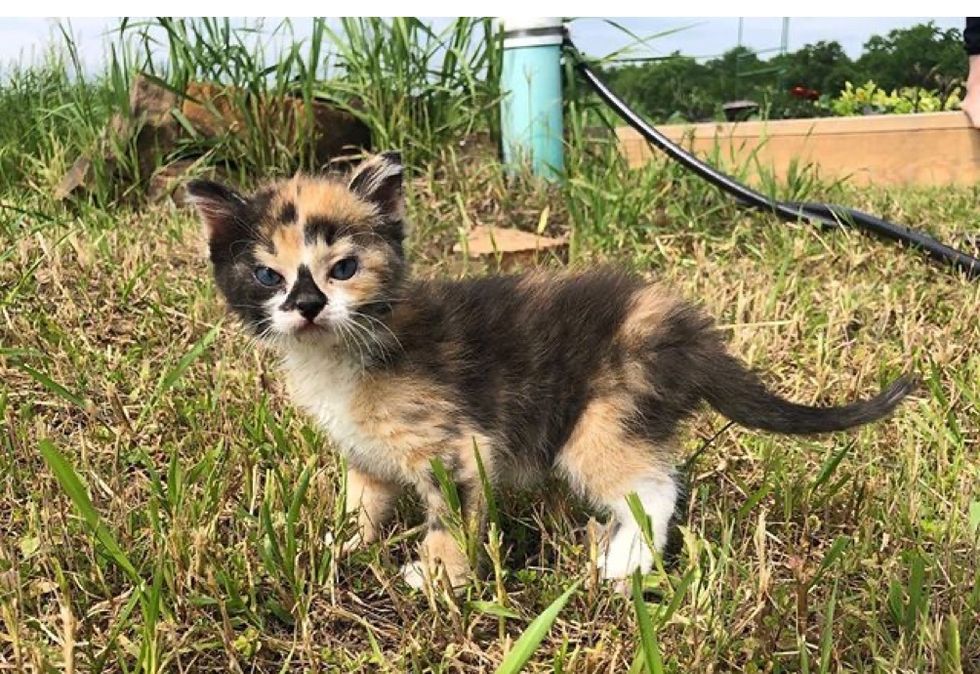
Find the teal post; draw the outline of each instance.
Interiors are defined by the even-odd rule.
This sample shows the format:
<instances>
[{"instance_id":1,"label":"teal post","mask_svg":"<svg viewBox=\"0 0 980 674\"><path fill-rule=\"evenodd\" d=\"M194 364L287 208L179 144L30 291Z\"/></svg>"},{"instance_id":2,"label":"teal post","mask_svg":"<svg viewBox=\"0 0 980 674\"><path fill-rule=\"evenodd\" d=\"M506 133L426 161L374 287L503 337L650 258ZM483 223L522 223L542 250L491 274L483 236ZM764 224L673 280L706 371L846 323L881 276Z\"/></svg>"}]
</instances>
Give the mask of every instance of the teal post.
<instances>
[{"instance_id":1,"label":"teal post","mask_svg":"<svg viewBox=\"0 0 980 674\"><path fill-rule=\"evenodd\" d=\"M502 144L505 163L512 174L529 163L534 175L554 180L564 170L561 65L561 48L564 32L561 20L557 18L537 19L504 19L504 44L501 88L503 93L501 105Z\"/></svg>"}]
</instances>

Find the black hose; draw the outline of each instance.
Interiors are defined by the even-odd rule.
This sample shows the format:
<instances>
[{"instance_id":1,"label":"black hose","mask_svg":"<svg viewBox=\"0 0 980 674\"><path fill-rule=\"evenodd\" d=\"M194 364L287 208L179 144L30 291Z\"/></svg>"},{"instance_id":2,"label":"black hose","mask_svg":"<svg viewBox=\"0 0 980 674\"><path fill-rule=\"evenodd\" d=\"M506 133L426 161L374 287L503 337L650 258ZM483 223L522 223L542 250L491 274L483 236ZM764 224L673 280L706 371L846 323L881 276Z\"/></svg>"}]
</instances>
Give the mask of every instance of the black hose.
<instances>
[{"instance_id":1,"label":"black hose","mask_svg":"<svg viewBox=\"0 0 980 674\"><path fill-rule=\"evenodd\" d=\"M829 226L853 225L884 238L906 244L922 251L932 258L965 273L968 278L980 278L980 259L950 247L927 235L854 209L824 203L804 202L778 202L738 182L687 152L631 110L595 73L570 41L566 41L565 45L573 59L578 72L606 104L610 106L623 120L650 142L670 157L717 187L731 195L744 206L772 213L784 220L797 221L804 218Z\"/></svg>"}]
</instances>

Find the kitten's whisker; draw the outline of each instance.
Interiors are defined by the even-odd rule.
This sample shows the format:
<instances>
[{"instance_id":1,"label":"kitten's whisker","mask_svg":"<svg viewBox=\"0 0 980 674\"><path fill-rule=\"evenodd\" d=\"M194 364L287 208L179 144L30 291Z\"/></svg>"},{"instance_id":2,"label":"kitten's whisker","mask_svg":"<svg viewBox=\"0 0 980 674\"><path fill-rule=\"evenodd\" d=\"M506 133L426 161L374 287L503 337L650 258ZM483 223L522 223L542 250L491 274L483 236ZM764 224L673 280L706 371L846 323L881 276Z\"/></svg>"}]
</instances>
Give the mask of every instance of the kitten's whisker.
<instances>
[{"instance_id":1,"label":"kitten's whisker","mask_svg":"<svg viewBox=\"0 0 980 674\"><path fill-rule=\"evenodd\" d=\"M376 299L360 303L359 306L366 306L375 304L390 303L397 303L405 301L409 298L406 297L381 297Z\"/></svg>"},{"instance_id":2,"label":"kitten's whisker","mask_svg":"<svg viewBox=\"0 0 980 674\"><path fill-rule=\"evenodd\" d=\"M279 346L284 336L276 329L274 324L270 323L259 333L256 339L260 344L270 343L274 346Z\"/></svg>"},{"instance_id":3,"label":"kitten's whisker","mask_svg":"<svg viewBox=\"0 0 980 674\"><path fill-rule=\"evenodd\" d=\"M259 309L268 311L270 306L263 304L251 304L235 302L231 304L231 308L242 308Z\"/></svg>"},{"instance_id":4,"label":"kitten's whisker","mask_svg":"<svg viewBox=\"0 0 980 674\"><path fill-rule=\"evenodd\" d=\"M363 370L366 366L363 349L363 345L357 334L351 328L349 321L343 321L336 324L341 333L345 335L344 339L348 352L352 352L351 343L352 340L357 349L359 359L361 363L361 367ZM346 336L349 336L351 341L348 340Z\"/></svg>"},{"instance_id":5,"label":"kitten's whisker","mask_svg":"<svg viewBox=\"0 0 980 674\"><path fill-rule=\"evenodd\" d=\"M377 334L366 326L359 323L356 319L360 317L371 319L371 317L352 310L349 321L351 326L364 334L365 338L369 338L381 349L383 354L387 347L380 339Z\"/></svg>"},{"instance_id":6,"label":"kitten's whisker","mask_svg":"<svg viewBox=\"0 0 980 674\"><path fill-rule=\"evenodd\" d=\"M367 341L370 339L382 349L381 355L384 356L384 345L380 343L374 335L363 326L356 322L353 318L349 318L345 323L347 328L359 337L358 341L363 344L369 355L372 354L371 344Z\"/></svg>"},{"instance_id":7,"label":"kitten's whisker","mask_svg":"<svg viewBox=\"0 0 980 674\"><path fill-rule=\"evenodd\" d=\"M348 353L352 351L350 340L347 334L342 325L338 324L335 327L336 333L339 337L343 345L344 351Z\"/></svg>"},{"instance_id":8,"label":"kitten's whisker","mask_svg":"<svg viewBox=\"0 0 980 674\"><path fill-rule=\"evenodd\" d=\"M399 350L404 351L404 348L400 341L390 327L381 320L377 318L355 310L351 312L351 316L363 318L378 326L390 335L391 337L397 345ZM376 339L378 339L376 335L374 335ZM366 326L360 326L366 328Z\"/></svg>"}]
</instances>

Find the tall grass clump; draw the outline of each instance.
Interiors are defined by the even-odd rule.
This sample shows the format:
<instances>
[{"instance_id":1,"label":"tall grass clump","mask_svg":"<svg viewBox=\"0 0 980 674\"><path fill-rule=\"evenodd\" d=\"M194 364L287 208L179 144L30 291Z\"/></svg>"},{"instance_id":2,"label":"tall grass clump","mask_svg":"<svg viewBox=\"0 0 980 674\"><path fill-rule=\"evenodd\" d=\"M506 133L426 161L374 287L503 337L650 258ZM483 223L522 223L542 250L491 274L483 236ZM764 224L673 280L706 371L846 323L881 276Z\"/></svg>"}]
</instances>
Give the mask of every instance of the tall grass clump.
<instances>
[{"instance_id":1,"label":"tall grass clump","mask_svg":"<svg viewBox=\"0 0 980 674\"><path fill-rule=\"evenodd\" d=\"M301 36L290 19L269 26L261 21L237 21L225 18L160 18L142 21L121 20L106 36L106 68L93 74L83 67L70 26L63 26L46 62L12 68L0 83L0 140L0 170L5 183L27 183L49 193L78 155L92 158L93 198L106 203L136 192L159 166L179 158L195 158L202 164L219 164L242 179L288 174L298 170L319 171L312 102L319 98L353 114L371 130L374 149L401 148L409 162L419 165L440 154L442 148L478 132L496 134L500 52L499 37L490 19L457 18L438 30L417 18L314 20L309 34ZM183 130L179 143L151 160L139 156L133 139L146 120L131 118L130 91L137 74L201 106L215 118L213 131L203 135L183 115L179 103L170 113ZM202 100L186 93L190 83L209 84L210 95ZM109 153L116 159L109 166L103 158ZM121 116L116 124L108 124L115 113Z\"/></svg>"},{"instance_id":2,"label":"tall grass clump","mask_svg":"<svg viewBox=\"0 0 980 674\"><path fill-rule=\"evenodd\" d=\"M72 162L75 154L92 146L109 118L115 97L104 75L87 76L69 33L62 31L63 43L51 45L38 63L15 63L0 72L0 186L7 188L24 184L37 188L48 188Z\"/></svg>"},{"instance_id":3,"label":"tall grass clump","mask_svg":"<svg viewBox=\"0 0 980 674\"><path fill-rule=\"evenodd\" d=\"M344 18L334 25L323 18L314 19L309 38L296 39L294 25L287 20L258 36L262 24L233 25L228 19L162 19L131 26L137 53L150 54L153 44L165 41L167 56L163 66L155 68L151 58L144 59L144 67L180 92L194 79L234 87L225 103L246 120L243 130L220 142L229 144L223 151L250 171L312 168L311 145L296 144L275 133L282 126L260 116L260 101L295 96L307 103L315 98L329 100L352 113L370 128L375 148L401 148L410 160L424 161L436 155L440 146L478 131L496 132L496 105L499 99L500 39L491 19L458 18L439 30L418 18ZM284 44L277 52L268 51L271 44Z\"/></svg>"},{"instance_id":4,"label":"tall grass clump","mask_svg":"<svg viewBox=\"0 0 980 674\"><path fill-rule=\"evenodd\" d=\"M223 103L245 121L241 129L214 144L213 153L233 157L239 166L251 173L323 168L313 165L312 142L295 142L313 137L302 128L294 131L279 115L289 114L289 108L263 106L261 102L298 96L307 106L305 119L311 123L309 101L325 99L352 113L371 129L374 148L402 148L407 160L426 161L437 154L441 145L462 139L476 131L496 131L496 105L499 99L500 41L491 19L456 18L439 31L418 18L344 18L335 25L322 18L314 19L309 38L297 39L294 24L286 19L268 31L260 24L234 25L227 19L162 19L130 26L136 54L151 54L155 43L165 42L167 59L158 67L150 57L143 60L143 67L179 93L194 79L232 87ZM284 45L277 52L269 51L272 44Z\"/></svg>"},{"instance_id":5,"label":"tall grass clump","mask_svg":"<svg viewBox=\"0 0 980 674\"><path fill-rule=\"evenodd\" d=\"M159 18L151 21L121 24L119 33L125 36L119 58L113 53L113 69L121 64L124 77L139 71L183 98L191 82L214 85L209 98L186 97L201 105L214 117L216 134L203 135L178 110L173 113L186 133L174 154L203 157L205 162L223 164L245 176L285 174L300 169L317 170L312 104L314 87L325 71L325 57L318 20L310 40L297 40L292 22L285 20L268 30L262 21L239 23L226 18Z\"/></svg>"},{"instance_id":6,"label":"tall grass clump","mask_svg":"<svg viewBox=\"0 0 980 674\"><path fill-rule=\"evenodd\" d=\"M374 18L344 18L336 31L321 23L337 55L335 62L340 73L326 84L331 95L342 96L355 114L371 127L376 147L401 147L411 160L423 161L437 155L441 145L464 138L475 131L487 131L496 136L501 62L501 41L491 19L459 18L438 32L418 18L397 18L390 21Z\"/></svg>"}]
</instances>

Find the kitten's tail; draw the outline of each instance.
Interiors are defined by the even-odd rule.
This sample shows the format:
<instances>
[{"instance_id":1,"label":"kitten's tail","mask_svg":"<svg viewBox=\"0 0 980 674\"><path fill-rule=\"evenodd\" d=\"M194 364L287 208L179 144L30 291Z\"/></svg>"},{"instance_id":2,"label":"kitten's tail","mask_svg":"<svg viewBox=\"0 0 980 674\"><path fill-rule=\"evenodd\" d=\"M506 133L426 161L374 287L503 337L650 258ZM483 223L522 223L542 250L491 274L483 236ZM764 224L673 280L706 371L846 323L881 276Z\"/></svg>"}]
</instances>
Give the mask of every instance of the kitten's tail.
<instances>
[{"instance_id":1,"label":"kitten's tail","mask_svg":"<svg viewBox=\"0 0 980 674\"><path fill-rule=\"evenodd\" d=\"M737 358L728 353L720 334L709 317L690 305L678 303L662 325L656 340L658 349L664 357L660 371L666 379L658 384L668 391L671 383L687 378L695 387L696 395L732 421L748 427L788 434L803 434L839 431L871 422L889 415L916 386L914 378L906 375L898 379L873 398L835 407L812 407L791 402L768 390L756 374Z\"/></svg>"},{"instance_id":2,"label":"kitten's tail","mask_svg":"<svg viewBox=\"0 0 980 674\"><path fill-rule=\"evenodd\" d=\"M834 407L812 407L791 402L769 391L756 375L728 353L717 353L710 360L710 370L702 381L702 394L707 402L723 415L744 426L788 434L805 434L838 431L865 424L886 417L916 386L914 379L908 375L900 377L872 398Z\"/></svg>"}]
</instances>

